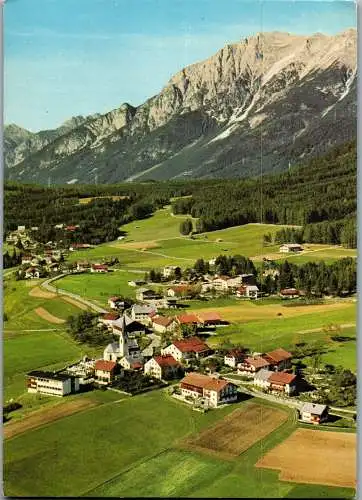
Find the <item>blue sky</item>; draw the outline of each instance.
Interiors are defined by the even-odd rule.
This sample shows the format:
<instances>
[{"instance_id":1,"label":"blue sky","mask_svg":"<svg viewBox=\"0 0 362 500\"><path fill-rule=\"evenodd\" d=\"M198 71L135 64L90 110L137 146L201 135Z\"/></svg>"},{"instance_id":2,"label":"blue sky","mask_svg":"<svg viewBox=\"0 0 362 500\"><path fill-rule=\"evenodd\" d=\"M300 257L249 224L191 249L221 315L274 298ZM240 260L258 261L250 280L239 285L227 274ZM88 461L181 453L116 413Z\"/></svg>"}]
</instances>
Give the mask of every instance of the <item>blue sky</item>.
<instances>
[{"instance_id":1,"label":"blue sky","mask_svg":"<svg viewBox=\"0 0 362 500\"><path fill-rule=\"evenodd\" d=\"M333 34L356 25L356 11L354 3L347 0L342 1L234 0L6 0L4 12L5 92L5 123L15 123L33 131L56 127L71 116L105 112L117 107L125 101L137 106L160 90L173 74L187 65L210 56L226 44L257 32L277 30L300 34L318 32Z\"/></svg>"}]
</instances>

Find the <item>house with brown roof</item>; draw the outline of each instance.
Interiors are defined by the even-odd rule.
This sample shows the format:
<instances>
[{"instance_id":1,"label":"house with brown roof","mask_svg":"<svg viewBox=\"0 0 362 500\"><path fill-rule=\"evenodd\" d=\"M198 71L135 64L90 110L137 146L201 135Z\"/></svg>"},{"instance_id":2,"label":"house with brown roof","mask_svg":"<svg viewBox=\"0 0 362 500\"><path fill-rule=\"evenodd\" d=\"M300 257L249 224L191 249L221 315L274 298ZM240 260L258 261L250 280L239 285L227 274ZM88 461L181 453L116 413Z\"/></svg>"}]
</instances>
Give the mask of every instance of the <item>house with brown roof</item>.
<instances>
[{"instance_id":1,"label":"house with brown roof","mask_svg":"<svg viewBox=\"0 0 362 500\"><path fill-rule=\"evenodd\" d=\"M293 355L289 352L281 348L279 348L272 351L263 354L262 356L269 364L270 369L277 371L282 371L288 369L290 369L292 365L291 362Z\"/></svg>"},{"instance_id":2,"label":"house with brown roof","mask_svg":"<svg viewBox=\"0 0 362 500\"><path fill-rule=\"evenodd\" d=\"M108 271L108 266L103 264L92 264L91 267L91 272L94 273L107 273Z\"/></svg>"},{"instance_id":3,"label":"house with brown roof","mask_svg":"<svg viewBox=\"0 0 362 500\"><path fill-rule=\"evenodd\" d=\"M113 296L108 299L108 304L111 309L117 310L119 306L122 302L124 302L122 298L117 296Z\"/></svg>"},{"instance_id":4,"label":"house with brown roof","mask_svg":"<svg viewBox=\"0 0 362 500\"><path fill-rule=\"evenodd\" d=\"M136 293L136 299L140 301L145 301L156 300L161 298L160 294L151 289L145 288L139 288Z\"/></svg>"},{"instance_id":5,"label":"house with brown roof","mask_svg":"<svg viewBox=\"0 0 362 500\"><path fill-rule=\"evenodd\" d=\"M90 270L91 266L89 262L87 261L77 261L76 268L77 271L80 272L84 272Z\"/></svg>"},{"instance_id":6,"label":"house with brown roof","mask_svg":"<svg viewBox=\"0 0 362 500\"><path fill-rule=\"evenodd\" d=\"M182 285L176 285L168 288L166 292L168 297L181 297L185 299L191 298L192 296L192 287L189 285L184 285L180 284Z\"/></svg>"},{"instance_id":7,"label":"house with brown roof","mask_svg":"<svg viewBox=\"0 0 362 500\"><path fill-rule=\"evenodd\" d=\"M303 249L302 245L294 243L290 243L288 244L284 244L279 247L279 252L284 253L294 253L301 252Z\"/></svg>"},{"instance_id":8,"label":"house with brown roof","mask_svg":"<svg viewBox=\"0 0 362 500\"><path fill-rule=\"evenodd\" d=\"M198 358L203 357L210 355L212 351L208 345L197 337L191 337L184 339L175 341L171 344L165 348L161 350L161 354L168 354L174 357L179 362L183 360L187 362L190 359L194 357Z\"/></svg>"},{"instance_id":9,"label":"house with brown roof","mask_svg":"<svg viewBox=\"0 0 362 500\"><path fill-rule=\"evenodd\" d=\"M281 289L279 295L282 299L292 299L299 298L300 296L300 291L294 288L288 288L286 289Z\"/></svg>"},{"instance_id":10,"label":"house with brown roof","mask_svg":"<svg viewBox=\"0 0 362 500\"><path fill-rule=\"evenodd\" d=\"M176 329L178 325L178 324L175 318L171 317L167 317L159 315L157 315L152 317L152 326L154 330L155 331L159 333L163 333L172 331Z\"/></svg>"},{"instance_id":11,"label":"house with brown roof","mask_svg":"<svg viewBox=\"0 0 362 500\"><path fill-rule=\"evenodd\" d=\"M147 361L144 366L144 372L145 374L156 378L165 380L174 378L178 376L182 371L182 366L173 356L165 354L167 355L156 356Z\"/></svg>"},{"instance_id":12,"label":"house with brown roof","mask_svg":"<svg viewBox=\"0 0 362 500\"><path fill-rule=\"evenodd\" d=\"M236 296L239 298L243 298L243 297L251 299L257 299L258 295L259 289L256 285L242 285L241 287L237 288L236 292Z\"/></svg>"},{"instance_id":13,"label":"house with brown roof","mask_svg":"<svg viewBox=\"0 0 362 500\"><path fill-rule=\"evenodd\" d=\"M100 359L96 361L95 366L95 382L100 385L108 385L112 383L115 379L118 364L114 361L109 361Z\"/></svg>"},{"instance_id":14,"label":"house with brown roof","mask_svg":"<svg viewBox=\"0 0 362 500\"><path fill-rule=\"evenodd\" d=\"M120 315L118 313L114 312L108 312L110 313L106 313L99 319L99 323L101 323L108 327L111 331L112 330L114 322L117 321L120 317Z\"/></svg>"},{"instance_id":15,"label":"house with brown roof","mask_svg":"<svg viewBox=\"0 0 362 500\"><path fill-rule=\"evenodd\" d=\"M245 353L243 350L239 349L233 349L224 355L224 364L233 368L236 368L238 364L240 364L246 357Z\"/></svg>"},{"instance_id":16,"label":"house with brown roof","mask_svg":"<svg viewBox=\"0 0 362 500\"><path fill-rule=\"evenodd\" d=\"M259 356L253 356L251 357L247 357L241 362L237 366L238 370L238 374L246 376L253 377L259 370L264 369L269 367L269 362L264 359L263 357Z\"/></svg>"},{"instance_id":17,"label":"house with brown roof","mask_svg":"<svg viewBox=\"0 0 362 500\"><path fill-rule=\"evenodd\" d=\"M296 392L296 375L285 372L272 372L268 380L269 384L269 391L271 392L284 393L288 395Z\"/></svg>"},{"instance_id":18,"label":"house with brown roof","mask_svg":"<svg viewBox=\"0 0 362 500\"><path fill-rule=\"evenodd\" d=\"M219 313L211 311L206 311L208 312L201 312L197 314L198 320L199 318L199 323L203 326L212 326L219 325L222 323L222 319Z\"/></svg>"},{"instance_id":19,"label":"house with brown roof","mask_svg":"<svg viewBox=\"0 0 362 500\"><path fill-rule=\"evenodd\" d=\"M198 325L200 320L199 319L197 315L192 313L187 313L189 314L182 314L177 316L176 319L180 325L186 325L190 326L193 325L197 326Z\"/></svg>"},{"instance_id":20,"label":"house with brown roof","mask_svg":"<svg viewBox=\"0 0 362 500\"><path fill-rule=\"evenodd\" d=\"M184 398L191 398L195 400L200 399L206 400L210 407L216 407L222 404L229 403L237 401L237 386L221 378L217 378L193 372L186 375L180 382L181 393Z\"/></svg>"}]
</instances>

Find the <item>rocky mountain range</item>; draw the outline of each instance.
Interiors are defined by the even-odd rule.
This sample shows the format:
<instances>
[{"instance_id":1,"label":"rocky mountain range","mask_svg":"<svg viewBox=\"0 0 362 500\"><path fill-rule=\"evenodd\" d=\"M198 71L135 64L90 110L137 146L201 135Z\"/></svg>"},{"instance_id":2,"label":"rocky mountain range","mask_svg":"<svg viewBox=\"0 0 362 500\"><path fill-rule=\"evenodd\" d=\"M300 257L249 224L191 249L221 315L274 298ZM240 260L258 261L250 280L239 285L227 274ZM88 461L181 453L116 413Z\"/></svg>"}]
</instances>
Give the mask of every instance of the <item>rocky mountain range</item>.
<instances>
[{"instance_id":1,"label":"rocky mountain range","mask_svg":"<svg viewBox=\"0 0 362 500\"><path fill-rule=\"evenodd\" d=\"M171 78L161 92L136 108L127 103L107 113L73 118L55 130L32 133L13 125L5 126L5 176L9 179L27 182L77 183L94 182L95 176L101 182L180 178L241 177L282 170L293 164L300 163L356 136L357 94L357 30L350 29L333 37L318 33L310 36L303 36L277 32L260 33L226 46L207 60L185 68Z\"/></svg>"}]
</instances>

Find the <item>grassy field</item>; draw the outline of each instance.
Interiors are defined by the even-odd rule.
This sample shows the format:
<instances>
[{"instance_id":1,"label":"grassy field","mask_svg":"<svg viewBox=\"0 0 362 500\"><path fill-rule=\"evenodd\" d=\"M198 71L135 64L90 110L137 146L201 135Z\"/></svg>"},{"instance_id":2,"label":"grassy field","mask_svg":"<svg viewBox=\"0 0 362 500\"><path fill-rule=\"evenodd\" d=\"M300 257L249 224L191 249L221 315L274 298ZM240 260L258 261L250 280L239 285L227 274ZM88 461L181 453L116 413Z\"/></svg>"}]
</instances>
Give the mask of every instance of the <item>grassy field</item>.
<instances>
[{"instance_id":1,"label":"grassy field","mask_svg":"<svg viewBox=\"0 0 362 500\"><path fill-rule=\"evenodd\" d=\"M248 405L247 401L205 414L194 412L183 404L174 401L162 391L158 391L115 402L111 402L57 421L44 427L5 441L5 494L13 496L51 496L136 497L140 496L205 497L284 497L293 496L293 490L300 485L278 481L275 471L257 469L253 466L263 454L291 434L296 425L292 416L277 430L232 461L226 461L193 452L178 449L178 441L213 424L239 406ZM351 496L352 490L304 485L303 490L305 498Z\"/></svg>"},{"instance_id":2,"label":"grassy field","mask_svg":"<svg viewBox=\"0 0 362 500\"><path fill-rule=\"evenodd\" d=\"M54 282L55 287L80 295L85 298L96 301L106 306L108 298L115 295L120 295L135 298L136 288L128 285L128 280L142 279L144 275L137 273L125 272L121 270L116 270L112 273L108 273L107 275L97 274L71 275Z\"/></svg>"},{"instance_id":3,"label":"grassy field","mask_svg":"<svg viewBox=\"0 0 362 500\"><path fill-rule=\"evenodd\" d=\"M260 224L249 224L201 234L195 235L193 239L179 235L179 224L187 216L172 216L169 207L157 211L153 216L146 219L132 222L123 226L122 230L126 233L125 240L100 245L91 250L71 253L69 259L73 261L86 258L95 261L106 257L117 256L122 266L139 269L161 268L166 265L175 264L186 267L193 263L199 258L210 259L221 254L230 255L240 254L254 259L256 263L260 262L264 256L278 260L289 259L299 263L318 260L324 260L328 263L345 256L356 256L356 250L350 250L335 246L325 245L305 245L305 251L300 255L279 254L278 245L263 247L263 235L267 233L275 234L283 226Z\"/></svg>"}]
</instances>

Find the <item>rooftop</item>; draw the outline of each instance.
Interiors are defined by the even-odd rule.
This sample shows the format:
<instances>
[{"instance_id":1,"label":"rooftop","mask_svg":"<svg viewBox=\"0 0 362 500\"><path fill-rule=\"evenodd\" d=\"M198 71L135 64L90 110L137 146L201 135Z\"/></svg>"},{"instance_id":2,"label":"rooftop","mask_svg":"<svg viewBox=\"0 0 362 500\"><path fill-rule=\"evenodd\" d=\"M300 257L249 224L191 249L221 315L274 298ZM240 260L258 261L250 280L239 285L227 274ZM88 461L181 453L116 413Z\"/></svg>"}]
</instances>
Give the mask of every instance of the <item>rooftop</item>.
<instances>
[{"instance_id":1,"label":"rooftop","mask_svg":"<svg viewBox=\"0 0 362 500\"><path fill-rule=\"evenodd\" d=\"M177 341L174 341L173 344L179 351L184 352L201 352L205 351L210 350L209 346L197 337L190 337L190 338Z\"/></svg>"},{"instance_id":2,"label":"rooftop","mask_svg":"<svg viewBox=\"0 0 362 500\"><path fill-rule=\"evenodd\" d=\"M114 370L117 364L117 363L113 361L101 360L97 360L95 364L95 370L110 371Z\"/></svg>"},{"instance_id":3,"label":"rooftop","mask_svg":"<svg viewBox=\"0 0 362 500\"><path fill-rule=\"evenodd\" d=\"M300 411L317 415L322 415L324 411L328 408L327 405L317 404L306 402L302 407Z\"/></svg>"},{"instance_id":4,"label":"rooftop","mask_svg":"<svg viewBox=\"0 0 362 500\"><path fill-rule=\"evenodd\" d=\"M219 379L205 375L193 372L191 372L182 379L181 382L187 384L197 387L218 392L224 388L230 383L223 379Z\"/></svg>"},{"instance_id":5,"label":"rooftop","mask_svg":"<svg viewBox=\"0 0 362 500\"><path fill-rule=\"evenodd\" d=\"M257 356L253 357L249 357L245 358L244 364L245 363L255 367L256 368L262 368L268 366L269 366L269 362L260 356Z\"/></svg>"},{"instance_id":6,"label":"rooftop","mask_svg":"<svg viewBox=\"0 0 362 500\"><path fill-rule=\"evenodd\" d=\"M58 373L43 371L39 370L30 371L27 375L31 377L41 378L45 378L55 380L64 381L69 379L70 377L69 375Z\"/></svg>"},{"instance_id":7,"label":"rooftop","mask_svg":"<svg viewBox=\"0 0 362 500\"><path fill-rule=\"evenodd\" d=\"M158 316L153 318L153 323L155 323L158 325L166 327L170 325L174 320L174 318L161 316Z\"/></svg>"},{"instance_id":8,"label":"rooftop","mask_svg":"<svg viewBox=\"0 0 362 500\"><path fill-rule=\"evenodd\" d=\"M198 318L202 320L203 321L221 321L221 317L219 313L210 311L211 312L204 312L198 313Z\"/></svg>"},{"instance_id":9,"label":"rooftop","mask_svg":"<svg viewBox=\"0 0 362 500\"><path fill-rule=\"evenodd\" d=\"M269 362L279 362L291 359L293 355L289 352L281 348L279 348L275 350L270 352L265 353L263 357Z\"/></svg>"},{"instance_id":10,"label":"rooftop","mask_svg":"<svg viewBox=\"0 0 362 500\"><path fill-rule=\"evenodd\" d=\"M265 381L269 380L270 376L273 372L263 368L264 369L259 370L257 374L255 374L254 379L254 380Z\"/></svg>"},{"instance_id":11,"label":"rooftop","mask_svg":"<svg viewBox=\"0 0 362 500\"><path fill-rule=\"evenodd\" d=\"M177 320L178 320L180 324L195 324L199 323L199 319L198 318L195 314L191 313L187 314L184 314L177 316Z\"/></svg>"},{"instance_id":12,"label":"rooftop","mask_svg":"<svg viewBox=\"0 0 362 500\"><path fill-rule=\"evenodd\" d=\"M272 372L272 373L269 378L269 382L284 385L286 385L291 383L296 379L296 375L285 372Z\"/></svg>"},{"instance_id":13,"label":"rooftop","mask_svg":"<svg viewBox=\"0 0 362 500\"><path fill-rule=\"evenodd\" d=\"M154 358L157 363L160 367L177 366L180 364L170 355L159 355L161 356L157 356Z\"/></svg>"}]
</instances>

